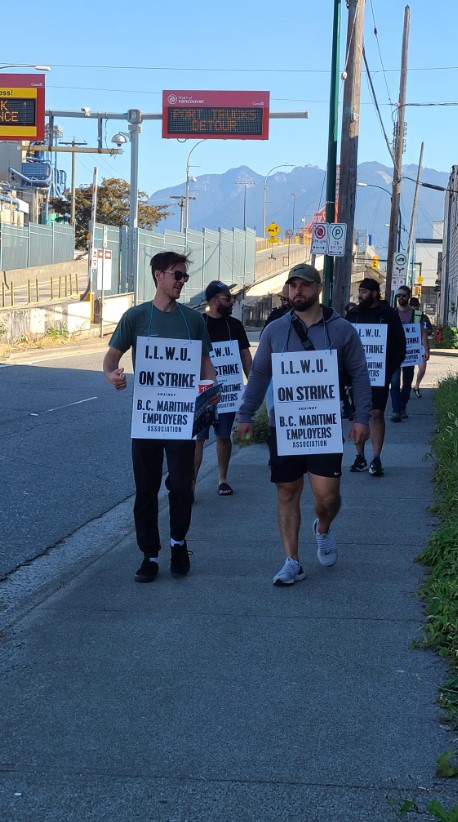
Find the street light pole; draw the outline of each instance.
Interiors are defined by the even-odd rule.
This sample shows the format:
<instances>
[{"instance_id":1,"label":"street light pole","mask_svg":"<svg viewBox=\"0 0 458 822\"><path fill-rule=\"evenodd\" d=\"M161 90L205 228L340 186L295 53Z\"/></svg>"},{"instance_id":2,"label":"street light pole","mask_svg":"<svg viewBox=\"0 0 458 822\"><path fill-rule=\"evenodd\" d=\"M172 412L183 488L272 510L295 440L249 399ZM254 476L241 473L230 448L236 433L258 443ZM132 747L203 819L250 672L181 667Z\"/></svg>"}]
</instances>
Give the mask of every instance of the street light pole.
<instances>
[{"instance_id":1,"label":"street light pole","mask_svg":"<svg viewBox=\"0 0 458 822\"><path fill-rule=\"evenodd\" d=\"M288 249L288 267L290 263L290 253L291 241L294 240L295 234L295 207L296 193L290 193L293 200L292 213L292 233L289 238Z\"/></svg>"},{"instance_id":2,"label":"street light pole","mask_svg":"<svg viewBox=\"0 0 458 822\"><path fill-rule=\"evenodd\" d=\"M262 223L263 227L263 237L266 238L266 208L267 186L267 182L268 178L272 172L278 169L288 167L295 167L294 164L281 164L271 168L266 175L264 180L263 201L263 219Z\"/></svg>"},{"instance_id":3,"label":"street light pole","mask_svg":"<svg viewBox=\"0 0 458 822\"><path fill-rule=\"evenodd\" d=\"M246 229L246 213L247 191L247 186L255 185L254 181L246 180L238 180L234 183L237 185L244 185L243 213L243 226L244 232Z\"/></svg>"},{"instance_id":4,"label":"street light pole","mask_svg":"<svg viewBox=\"0 0 458 822\"><path fill-rule=\"evenodd\" d=\"M128 255L129 263L128 276L129 290L134 291L134 302L136 305L137 297L137 240L138 218L138 168L139 146L139 135L142 130L142 115L140 111L135 109L128 110L128 128L131 145L131 173L129 222L129 251Z\"/></svg>"},{"instance_id":5,"label":"street light pole","mask_svg":"<svg viewBox=\"0 0 458 822\"><path fill-rule=\"evenodd\" d=\"M194 198L190 198L189 193L190 173L190 161L191 155L195 148L203 142L205 142L205 139L203 139L194 144L189 153L187 158L186 171L185 196L186 208L185 227L187 232L189 225L189 200Z\"/></svg>"}]
</instances>

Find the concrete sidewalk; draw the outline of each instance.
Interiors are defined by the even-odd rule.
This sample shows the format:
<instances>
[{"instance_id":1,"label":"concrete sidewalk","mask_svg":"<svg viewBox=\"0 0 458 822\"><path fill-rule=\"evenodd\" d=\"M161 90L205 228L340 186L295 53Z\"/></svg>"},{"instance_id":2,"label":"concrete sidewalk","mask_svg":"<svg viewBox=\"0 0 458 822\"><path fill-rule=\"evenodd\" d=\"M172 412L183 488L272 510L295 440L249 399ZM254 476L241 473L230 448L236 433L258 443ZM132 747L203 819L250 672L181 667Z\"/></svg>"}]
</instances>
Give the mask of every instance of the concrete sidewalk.
<instances>
[{"instance_id":1,"label":"concrete sidewalk","mask_svg":"<svg viewBox=\"0 0 458 822\"><path fill-rule=\"evenodd\" d=\"M269 481L266 446L235 448L229 477L236 493L227 499L216 496L217 476L210 448L205 451L190 534L192 573L182 581L171 578L168 569L168 510L164 506L160 514L164 546L158 580L145 586L132 579L141 558L131 532L119 539L115 529L106 551L23 617L2 637L2 730L0 818L10 821L51 822L144 822L290 822L379 822L396 818L385 796L414 798L422 785L420 803L437 797L447 808L456 802L456 784L433 778L437 757L453 744L449 734L440 724L436 701L445 670L437 655L410 647L420 635L425 619L415 593L424 570L413 562L434 524L426 509L432 500L432 460L427 456L434 423L431 389L424 389L422 399L411 398L409 419L398 425L387 422L384 479L349 473L354 447L345 443L342 509L333 528L339 548L339 562L331 570L318 565L311 526L313 515L310 493L304 493L301 559L308 577L288 589L274 588L272 578L283 562L276 521L276 493Z\"/></svg>"}]
</instances>

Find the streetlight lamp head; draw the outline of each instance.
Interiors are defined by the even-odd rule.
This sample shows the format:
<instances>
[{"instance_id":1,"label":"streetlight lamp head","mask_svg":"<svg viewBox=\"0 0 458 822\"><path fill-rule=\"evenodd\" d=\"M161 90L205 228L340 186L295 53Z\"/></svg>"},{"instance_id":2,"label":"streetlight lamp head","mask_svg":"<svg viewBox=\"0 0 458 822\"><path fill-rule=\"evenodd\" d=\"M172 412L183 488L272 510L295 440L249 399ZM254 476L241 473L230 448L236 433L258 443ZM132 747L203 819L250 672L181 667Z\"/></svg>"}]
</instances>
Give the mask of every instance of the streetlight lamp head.
<instances>
[{"instance_id":1,"label":"streetlight lamp head","mask_svg":"<svg viewBox=\"0 0 458 822\"><path fill-rule=\"evenodd\" d=\"M51 71L51 67L50 66L42 65L35 65L34 68L38 71L42 71L47 72Z\"/></svg>"},{"instance_id":2,"label":"streetlight lamp head","mask_svg":"<svg viewBox=\"0 0 458 822\"><path fill-rule=\"evenodd\" d=\"M123 146L124 145L128 142L128 138L124 133L120 132L117 132L112 138L111 142L115 144L119 147Z\"/></svg>"},{"instance_id":3,"label":"streetlight lamp head","mask_svg":"<svg viewBox=\"0 0 458 822\"><path fill-rule=\"evenodd\" d=\"M89 116L90 114L90 108L88 107L83 107L82 106L81 111L85 116Z\"/></svg>"}]
</instances>

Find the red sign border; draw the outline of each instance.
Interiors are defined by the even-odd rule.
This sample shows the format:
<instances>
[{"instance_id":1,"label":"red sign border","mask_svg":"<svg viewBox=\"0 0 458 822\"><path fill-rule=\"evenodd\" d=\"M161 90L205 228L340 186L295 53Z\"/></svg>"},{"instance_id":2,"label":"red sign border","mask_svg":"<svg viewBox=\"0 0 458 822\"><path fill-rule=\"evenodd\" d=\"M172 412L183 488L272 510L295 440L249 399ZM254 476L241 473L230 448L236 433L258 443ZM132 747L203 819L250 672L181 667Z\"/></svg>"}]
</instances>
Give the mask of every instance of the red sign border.
<instances>
[{"instance_id":1,"label":"red sign border","mask_svg":"<svg viewBox=\"0 0 458 822\"><path fill-rule=\"evenodd\" d=\"M0 89L13 88L35 88L37 92L36 103L36 111L35 134L26 136L22 135L15 135L12 127L10 134L4 135L0 135L0 141L17 142L41 142L45 140L45 74L0 74Z\"/></svg>"},{"instance_id":2,"label":"red sign border","mask_svg":"<svg viewBox=\"0 0 458 822\"><path fill-rule=\"evenodd\" d=\"M162 97L162 137L170 139L222 139L267 140L269 135L269 119L270 91L225 91L205 90L201 91L189 90L171 90L163 90ZM229 135L197 133L169 134L168 129L168 110L176 106L183 108L235 108L246 109L261 108L263 112L262 135Z\"/></svg>"}]
</instances>

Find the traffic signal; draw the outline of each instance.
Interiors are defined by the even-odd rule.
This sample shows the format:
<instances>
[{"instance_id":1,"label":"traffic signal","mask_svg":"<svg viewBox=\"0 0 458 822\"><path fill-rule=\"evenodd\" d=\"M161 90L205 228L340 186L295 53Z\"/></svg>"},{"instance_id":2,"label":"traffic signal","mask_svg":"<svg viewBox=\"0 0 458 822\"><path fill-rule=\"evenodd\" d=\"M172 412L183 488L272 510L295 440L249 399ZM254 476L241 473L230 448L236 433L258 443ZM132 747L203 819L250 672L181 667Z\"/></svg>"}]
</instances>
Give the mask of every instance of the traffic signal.
<instances>
[{"instance_id":1,"label":"traffic signal","mask_svg":"<svg viewBox=\"0 0 458 822\"><path fill-rule=\"evenodd\" d=\"M379 257L376 255L375 254L372 258L371 265L371 269L376 270L378 270L379 266Z\"/></svg>"}]
</instances>

